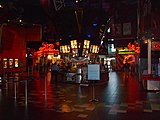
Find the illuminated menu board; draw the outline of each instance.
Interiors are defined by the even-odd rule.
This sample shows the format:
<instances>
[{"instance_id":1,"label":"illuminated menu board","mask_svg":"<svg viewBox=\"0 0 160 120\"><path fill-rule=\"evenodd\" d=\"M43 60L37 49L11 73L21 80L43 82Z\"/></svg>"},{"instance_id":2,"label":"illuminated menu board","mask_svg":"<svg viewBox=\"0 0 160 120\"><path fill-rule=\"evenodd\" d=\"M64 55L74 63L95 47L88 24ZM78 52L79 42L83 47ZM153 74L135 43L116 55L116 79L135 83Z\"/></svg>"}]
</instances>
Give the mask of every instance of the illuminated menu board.
<instances>
[{"instance_id":1,"label":"illuminated menu board","mask_svg":"<svg viewBox=\"0 0 160 120\"><path fill-rule=\"evenodd\" d=\"M160 42L152 42L152 50L155 51L160 51Z\"/></svg>"},{"instance_id":2,"label":"illuminated menu board","mask_svg":"<svg viewBox=\"0 0 160 120\"><path fill-rule=\"evenodd\" d=\"M72 51L72 55L73 57L78 56L78 49L73 49Z\"/></svg>"}]
</instances>

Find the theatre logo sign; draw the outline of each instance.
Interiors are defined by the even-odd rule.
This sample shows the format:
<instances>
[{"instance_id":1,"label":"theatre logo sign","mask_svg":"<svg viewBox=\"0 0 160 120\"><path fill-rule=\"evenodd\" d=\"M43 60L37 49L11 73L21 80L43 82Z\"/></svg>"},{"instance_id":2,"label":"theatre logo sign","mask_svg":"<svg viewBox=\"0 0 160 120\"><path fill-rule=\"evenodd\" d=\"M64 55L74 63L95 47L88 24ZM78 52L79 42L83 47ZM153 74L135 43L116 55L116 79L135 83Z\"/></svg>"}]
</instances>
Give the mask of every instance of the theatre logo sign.
<instances>
[{"instance_id":1,"label":"theatre logo sign","mask_svg":"<svg viewBox=\"0 0 160 120\"><path fill-rule=\"evenodd\" d=\"M160 51L160 42L152 42L152 51Z\"/></svg>"}]
</instances>

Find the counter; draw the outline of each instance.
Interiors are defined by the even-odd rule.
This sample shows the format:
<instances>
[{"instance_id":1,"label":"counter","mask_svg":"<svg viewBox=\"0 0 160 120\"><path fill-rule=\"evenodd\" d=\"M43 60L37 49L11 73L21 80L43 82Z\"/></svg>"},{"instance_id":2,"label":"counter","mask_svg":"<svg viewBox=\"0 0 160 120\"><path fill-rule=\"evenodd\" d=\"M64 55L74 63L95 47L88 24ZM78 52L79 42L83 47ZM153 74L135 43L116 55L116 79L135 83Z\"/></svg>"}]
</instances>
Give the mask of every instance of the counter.
<instances>
[{"instance_id":1,"label":"counter","mask_svg":"<svg viewBox=\"0 0 160 120\"><path fill-rule=\"evenodd\" d=\"M75 72L71 71L73 72L70 71L70 72L66 74L66 82L71 82L80 84L84 84L87 83L88 84L89 83L88 78L88 67L86 66L81 66L77 67L77 68ZM103 70L101 70L100 73L100 80L99 80L94 83L100 83L105 84L109 79L109 71Z\"/></svg>"},{"instance_id":2,"label":"counter","mask_svg":"<svg viewBox=\"0 0 160 120\"><path fill-rule=\"evenodd\" d=\"M152 74L143 74L142 77L142 83L144 90L146 90L155 91L160 90L160 76L156 76Z\"/></svg>"}]
</instances>

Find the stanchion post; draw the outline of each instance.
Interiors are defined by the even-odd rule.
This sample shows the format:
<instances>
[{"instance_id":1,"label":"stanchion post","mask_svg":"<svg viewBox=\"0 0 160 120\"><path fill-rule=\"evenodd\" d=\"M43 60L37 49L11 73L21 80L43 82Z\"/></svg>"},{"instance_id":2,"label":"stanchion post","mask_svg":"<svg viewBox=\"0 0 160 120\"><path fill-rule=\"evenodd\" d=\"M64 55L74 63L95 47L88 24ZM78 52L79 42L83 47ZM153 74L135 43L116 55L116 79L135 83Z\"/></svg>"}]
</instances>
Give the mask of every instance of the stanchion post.
<instances>
[{"instance_id":1,"label":"stanchion post","mask_svg":"<svg viewBox=\"0 0 160 120\"><path fill-rule=\"evenodd\" d=\"M46 75L45 77L45 81L44 88L45 100L47 97L47 88L46 84L47 86Z\"/></svg>"},{"instance_id":2,"label":"stanchion post","mask_svg":"<svg viewBox=\"0 0 160 120\"><path fill-rule=\"evenodd\" d=\"M98 102L98 101L95 97L95 81L93 79L92 84L92 100L89 101L93 102Z\"/></svg>"},{"instance_id":3,"label":"stanchion post","mask_svg":"<svg viewBox=\"0 0 160 120\"><path fill-rule=\"evenodd\" d=\"M27 106L28 102L28 80L25 80L25 103Z\"/></svg>"},{"instance_id":4,"label":"stanchion post","mask_svg":"<svg viewBox=\"0 0 160 120\"><path fill-rule=\"evenodd\" d=\"M28 77L29 75L30 67L28 65Z\"/></svg>"},{"instance_id":5,"label":"stanchion post","mask_svg":"<svg viewBox=\"0 0 160 120\"><path fill-rule=\"evenodd\" d=\"M47 80L45 75L44 87L44 91L45 99L44 97L45 101L45 108L47 105Z\"/></svg>"},{"instance_id":6,"label":"stanchion post","mask_svg":"<svg viewBox=\"0 0 160 120\"><path fill-rule=\"evenodd\" d=\"M33 68L33 64L32 67L32 75L33 77L33 72L34 72Z\"/></svg>"},{"instance_id":7,"label":"stanchion post","mask_svg":"<svg viewBox=\"0 0 160 120\"><path fill-rule=\"evenodd\" d=\"M16 101L17 96L16 89L16 81L12 81L14 82L14 98Z\"/></svg>"},{"instance_id":8,"label":"stanchion post","mask_svg":"<svg viewBox=\"0 0 160 120\"><path fill-rule=\"evenodd\" d=\"M5 72L5 68L3 68L3 77L5 81L6 79Z\"/></svg>"}]
</instances>

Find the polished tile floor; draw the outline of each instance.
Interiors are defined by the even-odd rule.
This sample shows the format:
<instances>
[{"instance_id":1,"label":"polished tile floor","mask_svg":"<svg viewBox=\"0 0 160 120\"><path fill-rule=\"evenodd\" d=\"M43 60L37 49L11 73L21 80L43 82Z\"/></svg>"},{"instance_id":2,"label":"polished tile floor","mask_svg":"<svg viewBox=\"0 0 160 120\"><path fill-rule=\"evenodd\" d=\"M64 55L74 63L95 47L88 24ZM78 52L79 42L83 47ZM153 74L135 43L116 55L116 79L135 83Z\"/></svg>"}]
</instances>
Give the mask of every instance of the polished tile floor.
<instances>
[{"instance_id":1,"label":"polished tile floor","mask_svg":"<svg viewBox=\"0 0 160 120\"><path fill-rule=\"evenodd\" d=\"M138 75L135 74L129 75L129 78L125 78L124 72L109 72L109 81L104 84L95 83L94 88L92 84L90 84L87 86L82 86L78 84L72 83L59 83L56 85L50 83L50 73L47 73L46 77L40 77L36 74L34 74L34 77L17 77L7 78L3 84L0 88L0 120L62 120L155 120L160 118L160 94L156 92L152 92L144 91L138 79ZM92 101L99 100L96 102Z\"/></svg>"}]
</instances>

